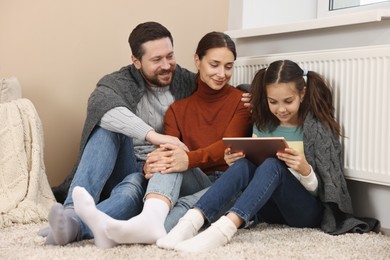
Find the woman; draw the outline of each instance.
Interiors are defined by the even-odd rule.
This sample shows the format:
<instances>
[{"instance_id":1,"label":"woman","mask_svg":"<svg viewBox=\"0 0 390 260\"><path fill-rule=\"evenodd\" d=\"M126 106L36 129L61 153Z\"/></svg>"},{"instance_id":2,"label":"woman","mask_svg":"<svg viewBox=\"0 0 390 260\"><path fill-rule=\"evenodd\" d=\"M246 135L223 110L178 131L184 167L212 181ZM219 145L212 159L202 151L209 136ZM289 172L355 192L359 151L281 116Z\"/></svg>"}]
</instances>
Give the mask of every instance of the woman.
<instances>
[{"instance_id":1,"label":"woman","mask_svg":"<svg viewBox=\"0 0 390 260\"><path fill-rule=\"evenodd\" d=\"M186 202L185 211L195 203L203 193L202 190L210 186L211 182L206 175L216 178L228 167L224 159L224 145L221 137L232 136L246 136L251 134L251 123L249 110L241 100L242 92L227 84L231 78L236 57L235 44L228 35L218 32L212 32L205 35L199 42L194 59L198 72L197 90L188 98L175 102L168 110L165 117L164 128L165 134L177 137L188 147L189 152L173 145L163 145L154 152L149 155L144 168L145 177L150 179L147 188L143 210L140 214L126 221L113 219L96 209L94 202L87 192L79 187L74 189L73 194L75 210L77 214L93 231L95 239L108 242L98 246L111 247L117 243L121 244L138 243L150 244L167 234L164 224L169 213L174 225L183 214L183 210L172 210L177 203L179 197L192 196Z\"/></svg>"},{"instance_id":2,"label":"woman","mask_svg":"<svg viewBox=\"0 0 390 260\"><path fill-rule=\"evenodd\" d=\"M225 160L231 166L225 173L185 215L167 236L157 241L159 247L181 251L194 252L206 251L224 245L229 242L239 227L246 227L253 223L263 222L283 224L299 228L320 228L329 233L337 234L349 231L363 222L352 217L352 207L342 169L340 137L340 127L333 115L332 92L318 73L303 70L295 63L289 60L280 60L271 63L269 67L258 71L252 83L253 121L254 119L253 135L261 137L274 136L284 136L290 146L283 151L277 152L275 158L268 158L260 165L256 166L246 159L242 153L232 153L228 147L225 152ZM228 213L215 221L218 213L230 200L241 192L242 193ZM213 224L207 229L196 235L205 222Z\"/></svg>"}]
</instances>

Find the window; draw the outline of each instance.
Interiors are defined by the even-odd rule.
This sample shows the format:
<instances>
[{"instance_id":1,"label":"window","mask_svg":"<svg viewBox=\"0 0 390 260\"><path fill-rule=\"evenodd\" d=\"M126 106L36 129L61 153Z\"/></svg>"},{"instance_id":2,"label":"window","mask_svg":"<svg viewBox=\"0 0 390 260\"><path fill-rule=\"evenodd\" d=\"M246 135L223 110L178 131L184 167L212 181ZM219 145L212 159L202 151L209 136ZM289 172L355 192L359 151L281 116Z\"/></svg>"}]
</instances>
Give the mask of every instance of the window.
<instances>
[{"instance_id":1,"label":"window","mask_svg":"<svg viewBox=\"0 0 390 260\"><path fill-rule=\"evenodd\" d=\"M386 8L390 8L390 0L317 0L317 16L318 18L335 15L345 14L368 10Z\"/></svg>"}]
</instances>

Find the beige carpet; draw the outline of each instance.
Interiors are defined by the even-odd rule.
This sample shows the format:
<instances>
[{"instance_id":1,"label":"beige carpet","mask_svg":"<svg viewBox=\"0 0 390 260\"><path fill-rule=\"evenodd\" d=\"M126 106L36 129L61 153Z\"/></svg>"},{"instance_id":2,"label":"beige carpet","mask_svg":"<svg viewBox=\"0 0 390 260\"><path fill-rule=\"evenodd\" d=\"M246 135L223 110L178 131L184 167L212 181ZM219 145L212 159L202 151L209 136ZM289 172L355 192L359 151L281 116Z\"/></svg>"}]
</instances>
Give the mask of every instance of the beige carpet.
<instances>
[{"instance_id":1,"label":"beige carpet","mask_svg":"<svg viewBox=\"0 0 390 260\"><path fill-rule=\"evenodd\" d=\"M75 243L62 247L44 245L44 239L36 235L37 230L47 224L38 224L16 225L11 227L0 229L0 259L111 259L199 259L371 259L390 259L390 237L376 233L358 234L347 234L339 236L332 236L315 229L296 229L280 226L262 224L253 229L247 230L241 229L229 244L208 253L188 254L160 249L153 245L124 245L109 249L100 249L95 247L92 240Z\"/></svg>"}]
</instances>

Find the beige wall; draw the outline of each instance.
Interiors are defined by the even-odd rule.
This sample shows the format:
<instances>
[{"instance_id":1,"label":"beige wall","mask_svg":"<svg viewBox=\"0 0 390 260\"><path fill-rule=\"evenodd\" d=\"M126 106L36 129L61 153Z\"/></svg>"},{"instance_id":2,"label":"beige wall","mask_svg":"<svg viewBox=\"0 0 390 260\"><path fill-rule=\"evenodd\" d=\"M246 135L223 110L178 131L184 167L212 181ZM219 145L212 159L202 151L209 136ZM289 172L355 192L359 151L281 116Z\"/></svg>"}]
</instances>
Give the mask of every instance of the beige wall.
<instances>
[{"instance_id":1,"label":"beige wall","mask_svg":"<svg viewBox=\"0 0 390 260\"><path fill-rule=\"evenodd\" d=\"M212 30L223 31L227 30L228 18L228 0L200 0L194 1L172 0L165 1L155 0L132 1L128 0L105 1L101 0L69 0L65 1L53 0L23 0L13 1L0 1L0 77L16 76L22 85L23 96L31 100L37 109L43 124L45 141L45 158L46 170L51 186L58 185L71 170L76 157L83 123L85 118L86 102L97 81L103 76L129 63L131 54L127 42L128 35L133 27L141 22L152 20L162 23L170 29L175 40L175 52L178 63L194 71L192 58L197 43L201 36Z\"/></svg>"}]
</instances>

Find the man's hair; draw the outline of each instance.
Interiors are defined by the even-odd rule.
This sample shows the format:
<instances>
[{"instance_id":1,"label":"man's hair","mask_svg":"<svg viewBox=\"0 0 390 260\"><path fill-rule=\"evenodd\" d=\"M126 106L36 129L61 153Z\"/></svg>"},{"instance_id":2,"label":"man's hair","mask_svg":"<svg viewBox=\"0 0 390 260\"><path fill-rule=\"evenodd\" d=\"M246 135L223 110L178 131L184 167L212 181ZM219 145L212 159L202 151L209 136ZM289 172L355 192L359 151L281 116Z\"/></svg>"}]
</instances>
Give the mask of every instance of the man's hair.
<instances>
[{"instance_id":1,"label":"man's hair","mask_svg":"<svg viewBox=\"0 0 390 260\"><path fill-rule=\"evenodd\" d=\"M138 25L134 28L129 37L128 41L133 55L140 61L144 54L144 50L142 46L145 42L162 39L168 37L173 45L173 40L172 36L170 32L167 28L160 24L156 22L146 22Z\"/></svg>"}]
</instances>

